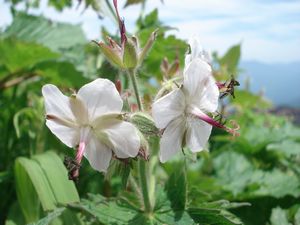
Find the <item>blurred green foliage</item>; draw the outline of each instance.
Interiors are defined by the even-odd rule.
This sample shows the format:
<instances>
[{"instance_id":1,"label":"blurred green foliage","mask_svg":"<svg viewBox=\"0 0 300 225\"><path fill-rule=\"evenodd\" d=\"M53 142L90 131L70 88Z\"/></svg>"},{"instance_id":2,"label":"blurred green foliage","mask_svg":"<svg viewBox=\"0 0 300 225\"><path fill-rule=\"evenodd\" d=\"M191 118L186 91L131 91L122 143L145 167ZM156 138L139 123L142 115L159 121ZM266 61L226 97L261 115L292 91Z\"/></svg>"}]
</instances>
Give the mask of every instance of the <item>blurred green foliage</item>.
<instances>
[{"instance_id":1,"label":"blurred green foliage","mask_svg":"<svg viewBox=\"0 0 300 225\"><path fill-rule=\"evenodd\" d=\"M1 130L0 141L0 212L0 224L74 224L218 224L231 225L238 224L255 225L266 224L277 225L300 224L300 129L286 118L272 115L267 111L272 105L261 97L245 90L237 90L235 99L222 103L222 109L229 118L234 118L240 126L240 137L233 138L219 130L214 130L209 147L211 153L201 152L194 161L188 153L181 155L160 167L156 161L149 161L153 173L151 178L157 182L151 190L154 208L151 223L143 211L140 197L134 183L135 174L129 169L136 166L136 162L132 161L129 166L114 160L111 166L112 172L105 177L101 174L92 170L86 161L82 164L80 181L76 184L68 180L66 170L62 163L64 155L73 155L72 151L59 142L45 127L43 104L40 91L43 84L52 83L72 94L71 88L78 88L90 80L100 76L113 80L121 79L124 91L130 87L123 71L119 71L107 62L96 46L88 41L79 26L50 21L43 17L34 16L21 12L14 12L14 21L0 36L0 126ZM143 47L152 31L159 28L157 40L147 59L138 72L145 105L149 108L163 76L160 66L165 57L171 62L179 58L182 70L184 55L188 48L186 42L166 33L171 28L159 21L158 11L155 10L137 21L137 35ZM231 75L237 76L240 71L238 67L241 54L240 45L235 45L223 56L214 53L214 74L218 80L230 79ZM147 138L153 150L150 155L156 156L158 148L158 138L147 133ZM59 10L72 5L73 1L51 1L47 3ZM91 5L96 11L101 11L101 6L95 1L85 1L87 7ZM38 7L40 1L28 1L28 7ZM146 2L127 0L126 6ZM103 36L108 35L107 31L103 28ZM9 1L14 5L20 1Z\"/></svg>"}]
</instances>

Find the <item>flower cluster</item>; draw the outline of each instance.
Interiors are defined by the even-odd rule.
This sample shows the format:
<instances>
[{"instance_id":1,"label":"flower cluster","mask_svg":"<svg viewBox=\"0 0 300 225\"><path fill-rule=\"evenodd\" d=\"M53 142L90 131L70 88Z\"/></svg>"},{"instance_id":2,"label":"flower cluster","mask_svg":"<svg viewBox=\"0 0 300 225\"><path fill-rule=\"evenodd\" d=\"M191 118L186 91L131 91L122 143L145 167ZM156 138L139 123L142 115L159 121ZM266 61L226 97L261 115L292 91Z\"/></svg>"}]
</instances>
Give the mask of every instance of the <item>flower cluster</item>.
<instances>
[{"instance_id":1,"label":"flower cluster","mask_svg":"<svg viewBox=\"0 0 300 225\"><path fill-rule=\"evenodd\" d=\"M125 70L131 79L140 112L122 114L123 101L120 95L122 91L120 80L115 85L109 80L99 78L85 85L69 97L63 95L56 86L49 84L43 86L42 91L45 103L47 125L51 132L66 145L77 150L75 159L66 159L65 164L69 171L69 178L75 180L79 175L79 169L84 155L94 169L102 172L106 172L113 157L126 162L128 158L140 156L148 160L148 144L145 137L152 135L161 136L159 158L161 162L165 162L186 146L193 152L199 152L206 148L213 126L223 129L235 135L237 129L232 129L213 119L217 112L219 98L231 94L234 98L234 87L239 83L233 79L229 82L217 83L213 77L210 54L203 50L198 39L194 38L189 41L190 51L185 57L185 66L181 77L178 58L171 65L166 58L162 61L161 69L165 77L163 87L158 93L152 106L152 117L144 112L138 91L138 87L135 75L136 70L143 60L155 40L156 32L152 33L145 47L141 50L136 37L127 38L124 21L120 18L117 5L117 0L113 0L119 25L121 43L118 44L108 36L108 45L102 42L96 42L108 60L120 69ZM170 77L180 74L175 79Z\"/></svg>"}]
</instances>

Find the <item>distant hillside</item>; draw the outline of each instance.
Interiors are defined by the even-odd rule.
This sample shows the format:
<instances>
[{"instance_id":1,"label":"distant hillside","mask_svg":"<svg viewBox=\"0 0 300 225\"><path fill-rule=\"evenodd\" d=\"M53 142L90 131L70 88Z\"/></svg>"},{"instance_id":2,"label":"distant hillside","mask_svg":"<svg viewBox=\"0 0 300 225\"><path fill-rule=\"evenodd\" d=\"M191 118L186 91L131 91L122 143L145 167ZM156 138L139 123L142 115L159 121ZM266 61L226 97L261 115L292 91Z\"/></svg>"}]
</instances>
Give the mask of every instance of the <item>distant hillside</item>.
<instances>
[{"instance_id":1,"label":"distant hillside","mask_svg":"<svg viewBox=\"0 0 300 225\"><path fill-rule=\"evenodd\" d=\"M295 62L287 64L266 64L254 61L244 61L240 63L240 67L244 70L242 74L239 79L243 85L246 77L250 77L250 89L256 93L262 90L264 91L266 97L272 101L276 106L289 106L297 108L300 108L300 62Z\"/></svg>"}]
</instances>

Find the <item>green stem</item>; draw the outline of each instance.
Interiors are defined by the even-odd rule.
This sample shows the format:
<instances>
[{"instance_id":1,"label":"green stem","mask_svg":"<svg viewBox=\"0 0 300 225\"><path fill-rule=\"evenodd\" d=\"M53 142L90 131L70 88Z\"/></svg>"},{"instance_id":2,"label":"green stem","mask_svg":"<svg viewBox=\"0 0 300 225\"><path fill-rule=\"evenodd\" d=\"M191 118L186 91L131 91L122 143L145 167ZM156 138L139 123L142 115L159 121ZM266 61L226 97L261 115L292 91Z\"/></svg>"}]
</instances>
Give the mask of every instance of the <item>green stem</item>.
<instances>
[{"instance_id":1,"label":"green stem","mask_svg":"<svg viewBox=\"0 0 300 225\"><path fill-rule=\"evenodd\" d=\"M135 72L134 70L128 70L128 73L130 77L132 83L136 98L139 110L139 111L143 111L143 108L139 93L137 81L136 77Z\"/></svg>"},{"instance_id":2,"label":"green stem","mask_svg":"<svg viewBox=\"0 0 300 225\"><path fill-rule=\"evenodd\" d=\"M140 159L138 163L138 167L139 179L142 192L143 200L144 202L145 212L150 213L152 209L151 206L149 196L149 190L147 179L147 174L146 165L145 161L144 161ZM139 94L137 81L135 71L133 70L128 70L128 73L130 77L132 83L136 98L139 110L139 111L143 111L143 109L141 101Z\"/></svg>"},{"instance_id":3,"label":"green stem","mask_svg":"<svg viewBox=\"0 0 300 225\"><path fill-rule=\"evenodd\" d=\"M142 191L143 198L144 202L145 212L150 213L152 209L151 206L149 196L148 186L147 179L147 174L145 161L141 160L139 160L138 166L139 174L139 178Z\"/></svg>"}]
</instances>

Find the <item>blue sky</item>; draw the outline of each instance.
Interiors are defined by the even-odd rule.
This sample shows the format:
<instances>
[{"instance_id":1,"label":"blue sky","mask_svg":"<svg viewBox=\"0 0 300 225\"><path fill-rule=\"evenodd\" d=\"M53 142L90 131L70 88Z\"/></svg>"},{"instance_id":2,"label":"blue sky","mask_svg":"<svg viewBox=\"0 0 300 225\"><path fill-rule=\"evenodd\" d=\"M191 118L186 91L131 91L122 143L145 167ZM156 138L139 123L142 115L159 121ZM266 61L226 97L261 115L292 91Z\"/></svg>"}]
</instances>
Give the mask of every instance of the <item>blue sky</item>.
<instances>
[{"instance_id":1,"label":"blue sky","mask_svg":"<svg viewBox=\"0 0 300 225\"><path fill-rule=\"evenodd\" d=\"M300 1L258 0L194 0L165 0L163 5L160 0L148 0L146 11L147 13L158 6L161 19L164 23L178 28L178 31L171 31L177 36L187 39L193 35L199 36L202 41L204 47L209 50L216 50L223 54L227 48L236 43L242 43L242 56L243 60L254 60L269 63L287 63L296 61L300 61ZM42 14L51 19L78 24L81 24L89 39L96 39L99 35L99 26L104 25L114 27L110 19L99 20L96 14L91 10L87 10L82 13L82 7L64 10L63 13L58 13L53 9L46 7L46 0L42 0L42 5L40 9L31 11L31 13L38 14ZM128 29L134 33L134 22L138 15L139 10L139 6L133 6L126 9L120 9L121 15L125 18ZM8 5L0 0L0 26L2 27L11 23L11 18ZM119 0L121 6L126 0Z\"/></svg>"}]
</instances>

